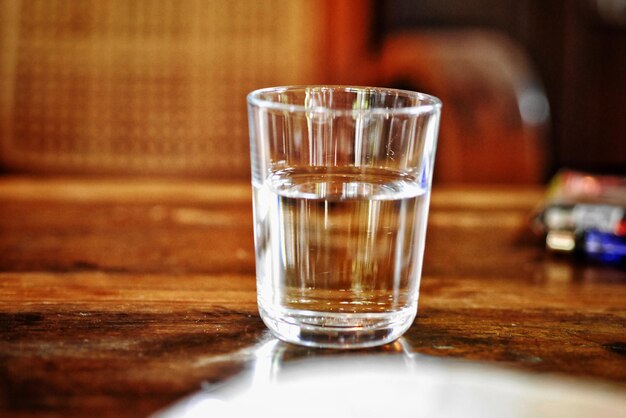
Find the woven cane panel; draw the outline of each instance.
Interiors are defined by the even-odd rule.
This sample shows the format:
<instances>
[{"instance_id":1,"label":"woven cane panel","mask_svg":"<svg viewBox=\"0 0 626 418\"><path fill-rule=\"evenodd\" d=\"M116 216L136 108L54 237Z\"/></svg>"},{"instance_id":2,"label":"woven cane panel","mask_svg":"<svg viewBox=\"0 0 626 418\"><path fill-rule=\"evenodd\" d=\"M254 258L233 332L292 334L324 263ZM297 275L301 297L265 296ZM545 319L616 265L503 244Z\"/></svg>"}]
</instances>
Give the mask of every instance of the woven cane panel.
<instances>
[{"instance_id":1,"label":"woven cane panel","mask_svg":"<svg viewBox=\"0 0 626 418\"><path fill-rule=\"evenodd\" d=\"M104 1L28 0L5 6L2 65L2 128L2 164L12 169L49 172L201 174L219 174L229 176L246 176L249 171L249 158L245 96L251 90L264 86L315 82L321 28L312 26L321 10L314 1L272 0L231 0L227 1L179 0L110 0Z\"/></svg>"}]
</instances>

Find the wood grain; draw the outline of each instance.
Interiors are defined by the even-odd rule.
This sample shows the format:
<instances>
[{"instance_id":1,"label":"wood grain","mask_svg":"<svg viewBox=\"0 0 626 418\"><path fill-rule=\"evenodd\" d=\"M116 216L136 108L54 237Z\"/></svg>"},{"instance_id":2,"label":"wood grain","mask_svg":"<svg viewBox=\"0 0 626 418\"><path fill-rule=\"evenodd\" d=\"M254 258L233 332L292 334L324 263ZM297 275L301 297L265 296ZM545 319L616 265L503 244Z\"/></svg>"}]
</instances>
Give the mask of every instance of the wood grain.
<instances>
[{"instance_id":1,"label":"wood grain","mask_svg":"<svg viewBox=\"0 0 626 418\"><path fill-rule=\"evenodd\" d=\"M256 349L271 338L258 315L256 305L250 187L245 183L226 183L138 180L6 177L0 180L0 417L145 416L200 387L203 382L218 383L252 366ZM534 188L437 188L433 195L418 318L402 340L403 349L427 355L478 360L539 372L559 373L626 387L626 273L620 270L548 256L536 242L524 234L523 226L541 193ZM281 362L304 357L343 354L333 350L314 350L284 344ZM398 343L358 353L397 353Z\"/></svg>"}]
</instances>

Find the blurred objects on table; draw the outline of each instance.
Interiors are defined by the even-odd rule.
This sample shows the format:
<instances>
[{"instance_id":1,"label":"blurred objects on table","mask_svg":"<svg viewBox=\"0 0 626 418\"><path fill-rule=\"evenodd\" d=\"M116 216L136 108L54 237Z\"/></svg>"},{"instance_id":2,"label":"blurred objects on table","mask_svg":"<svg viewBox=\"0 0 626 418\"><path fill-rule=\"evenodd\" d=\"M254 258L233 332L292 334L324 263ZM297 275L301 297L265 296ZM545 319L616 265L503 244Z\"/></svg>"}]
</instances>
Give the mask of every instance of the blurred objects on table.
<instances>
[{"instance_id":1,"label":"blurred objects on table","mask_svg":"<svg viewBox=\"0 0 626 418\"><path fill-rule=\"evenodd\" d=\"M588 259L610 264L626 266L626 177L593 175L586 173L564 170L555 176L549 185L545 200L534 216L532 227L539 234L545 236L547 250L577 254Z\"/></svg>"}]
</instances>

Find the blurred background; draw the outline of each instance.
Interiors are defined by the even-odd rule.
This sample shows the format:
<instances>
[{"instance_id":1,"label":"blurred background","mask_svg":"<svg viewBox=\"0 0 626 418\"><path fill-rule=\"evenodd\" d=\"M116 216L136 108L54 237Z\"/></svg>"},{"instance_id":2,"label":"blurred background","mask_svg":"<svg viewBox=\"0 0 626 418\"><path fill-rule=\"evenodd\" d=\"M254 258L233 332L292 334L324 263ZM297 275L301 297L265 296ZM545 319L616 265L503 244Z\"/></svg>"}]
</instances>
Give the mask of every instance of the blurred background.
<instances>
[{"instance_id":1,"label":"blurred background","mask_svg":"<svg viewBox=\"0 0 626 418\"><path fill-rule=\"evenodd\" d=\"M388 86L417 90L439 96L444 104L434 181L441 183L543 183L561 167L601 173L626 174L626 0L264 0L205 1L201 0L0 0L0 172L45 175L141 175L249 178L249 158L245 96L249 91L262 87L293 84L340 84Z\"/></svg>"}]
</instances>

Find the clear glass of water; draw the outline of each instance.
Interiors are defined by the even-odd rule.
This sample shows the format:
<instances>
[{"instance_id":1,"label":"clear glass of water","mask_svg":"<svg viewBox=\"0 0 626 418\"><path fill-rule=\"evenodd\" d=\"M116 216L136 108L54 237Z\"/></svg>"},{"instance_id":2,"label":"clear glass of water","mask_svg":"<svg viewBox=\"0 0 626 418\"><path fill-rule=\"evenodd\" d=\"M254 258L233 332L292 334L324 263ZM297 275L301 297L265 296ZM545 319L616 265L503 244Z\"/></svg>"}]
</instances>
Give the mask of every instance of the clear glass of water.
<instances>
[{"instance_id":1,"label":"clear glass of water","mask_svg":"<svg viewBox=\"0 0 626 418\"><path fill-rule=\"evenodd\" d=\"M275 336L285 341L315 347L354 348L381 345L397 339L409 328L416 316L432 176L441 105L437 98L420 93L384 88L333 86L292 86L257 90L248 95L258 306L262 319Z\"/></svg>"}]
</instances>

